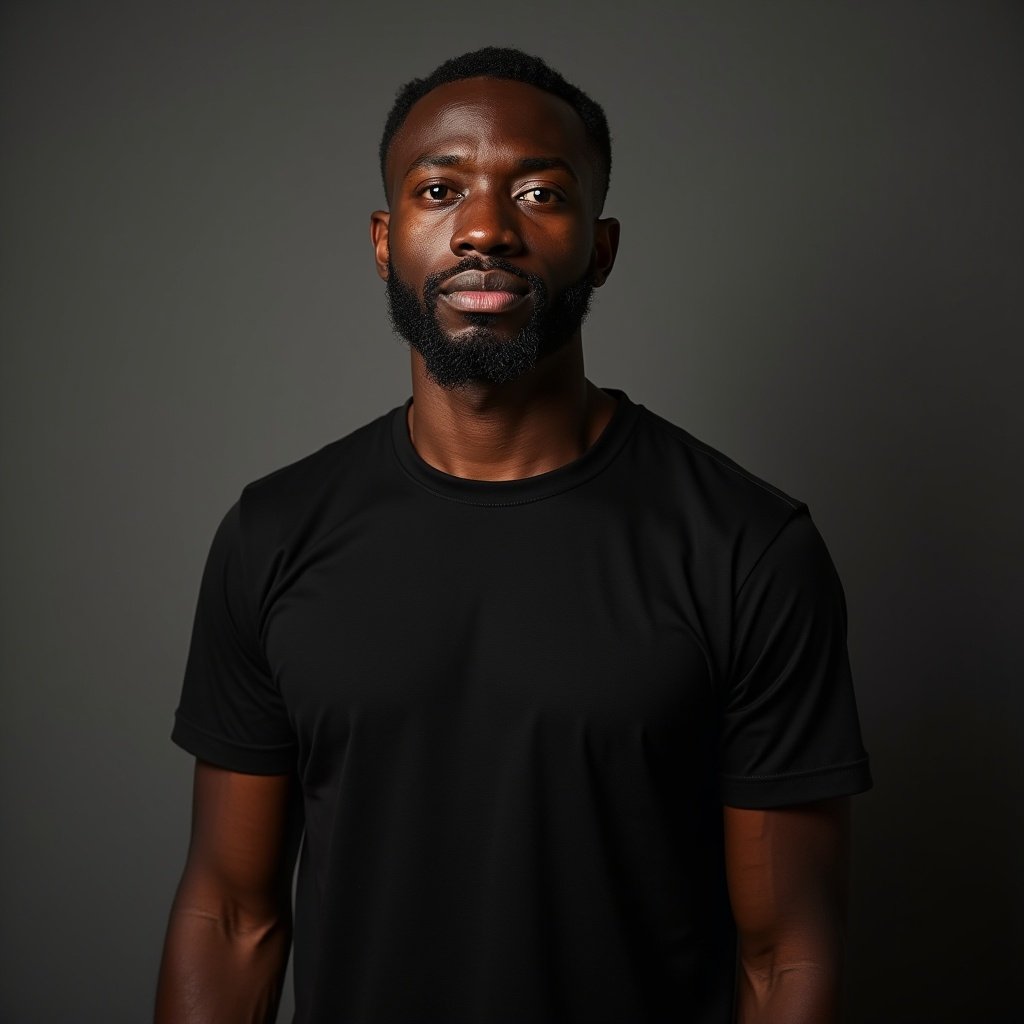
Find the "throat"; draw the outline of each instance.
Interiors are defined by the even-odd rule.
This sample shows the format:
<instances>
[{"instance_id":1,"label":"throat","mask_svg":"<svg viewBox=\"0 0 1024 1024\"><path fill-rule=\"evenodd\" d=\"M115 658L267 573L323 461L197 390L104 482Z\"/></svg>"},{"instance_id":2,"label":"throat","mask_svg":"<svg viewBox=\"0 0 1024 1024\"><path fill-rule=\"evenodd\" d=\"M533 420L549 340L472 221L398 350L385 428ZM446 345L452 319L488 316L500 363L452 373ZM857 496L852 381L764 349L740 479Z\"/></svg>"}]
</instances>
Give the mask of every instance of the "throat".
<instances>
[{"instance_id":1,"label":"throat","mask_svg":"<svg viewBox=\"0 0 1024 1024\"><path fill-rule=\"evenodd\" d=\"M407 414L408 433L415 451L428 465L449 475L466 479L497 482L524 479L555 470L581 457L600 437L613 416L618 401L585 379L580 393L574 399L567 395L535 396L533 401L519 404L487 403L481 406L449 393L441 403L425 401L415 395Z\"/></svg>"}]
</instances>

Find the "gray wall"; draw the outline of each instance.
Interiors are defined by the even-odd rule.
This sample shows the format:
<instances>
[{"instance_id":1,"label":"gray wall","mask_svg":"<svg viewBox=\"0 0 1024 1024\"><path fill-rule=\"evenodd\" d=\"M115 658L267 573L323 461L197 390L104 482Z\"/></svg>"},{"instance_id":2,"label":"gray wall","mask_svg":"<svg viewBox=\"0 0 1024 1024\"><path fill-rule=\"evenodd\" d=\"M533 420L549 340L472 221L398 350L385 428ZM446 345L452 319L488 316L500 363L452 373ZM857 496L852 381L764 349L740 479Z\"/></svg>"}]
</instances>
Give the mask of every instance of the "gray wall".
<instances>
[{"instance_id":1,"label":"gray wall","mask_svg":"<svg viewBox=\"0 0 1024 1024\"><path fill-rule=\"evenodd\" d=\"M1014 979L1021 961L1021 555L1022 377L1024 6L978 2L577 4L433 5L403 1L386 5L6 3L2 17L2 302L2 700L0 766L3 806L0 1018L11 1022L143 1021L148 1014L168 904L186 849L191 761L168 742L202 563L216 522L244 483L347 432L408 396L407 353L389 333L368 243L366 214L380 202L374 151L395 87L454 53L494 41L542 54L605 104L617 143L609 210L624 223L619 264L585 331L589 375L672 419L809 504L845 581L851 617L851 650L877 789L858 800L850 1001L852 1022L1019 1022L1024 1004Z\"/></svg>"}]
</instances>

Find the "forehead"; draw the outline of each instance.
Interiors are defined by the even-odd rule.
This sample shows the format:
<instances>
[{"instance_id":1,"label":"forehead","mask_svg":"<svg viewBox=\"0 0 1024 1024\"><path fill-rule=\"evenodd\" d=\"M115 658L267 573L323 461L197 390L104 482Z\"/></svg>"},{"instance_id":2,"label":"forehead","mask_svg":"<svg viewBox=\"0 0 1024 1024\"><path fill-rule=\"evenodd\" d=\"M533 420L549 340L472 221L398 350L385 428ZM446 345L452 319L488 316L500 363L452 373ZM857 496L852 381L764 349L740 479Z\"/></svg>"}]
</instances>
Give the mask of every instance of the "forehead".
<instances>
[{"instance_id":1,"label":"forehead","mask_svg":"<svg viewBox=\"0 0 1024 1024\"><path fill-rule=\"evenodd\" d=\"M534 86L514 81L481 77L447 83L434 89L415 103L392 141L388 156L388 179L393 182L401 178L412 164L425 154L439 154L457 151L468 155L509 153L532 156L557 156L569 162L580 178L591 179L593 171L585 129L579 116L567 102Z\"/></svg>"}]
</instances>

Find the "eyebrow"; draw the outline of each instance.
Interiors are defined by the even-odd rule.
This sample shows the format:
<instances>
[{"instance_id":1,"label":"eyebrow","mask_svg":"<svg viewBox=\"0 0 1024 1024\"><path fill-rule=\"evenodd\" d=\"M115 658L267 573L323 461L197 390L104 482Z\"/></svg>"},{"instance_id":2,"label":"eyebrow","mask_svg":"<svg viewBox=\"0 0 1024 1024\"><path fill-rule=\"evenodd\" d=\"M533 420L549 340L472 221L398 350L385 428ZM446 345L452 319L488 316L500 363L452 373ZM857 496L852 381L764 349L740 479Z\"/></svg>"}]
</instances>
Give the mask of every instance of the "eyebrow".
<instances>
[{"instance_id":1,"label":"eyebrow","mask_svg":"<svg viewBox=\"0 0 1024 1024\"><path fill-rule=\"evenodd\" d=\"M522 158L515 167L520 171L541 171L555 169L561 169L571 176L573 180L578 182L578 176L570 164L562 158L558 157L535 156ZM464 158L454 154L424 154L415 160L409 167L406 174L418 169L428 169L434 167L455 167L467 162Z\"/></svg>"},{"instance_id":2,"label":"eyebrow","mask_svg":"<svg viewBox=\"0 0 1024 1024\"><path fill-rule=\"evenodd\" d=\"M528 157L522 159L518 165L520 170L529 171L541 171L553 169L561 169L570 175L574 180L578 181L577 174L567 161L559 157Z\"/></svg>"},{"instance_id":3,"label":"eyebrow","mask_svg":"<svg viewBox=\"0 0 1024 1024\"><path fill-rule=\"evenodd\" d=\"M406 173L410 173L414 170L435 167L447 167L456 166L463 162L462 158L453 154L424 154L415 160L409 167Z\"/></svg>"}]
</instances>

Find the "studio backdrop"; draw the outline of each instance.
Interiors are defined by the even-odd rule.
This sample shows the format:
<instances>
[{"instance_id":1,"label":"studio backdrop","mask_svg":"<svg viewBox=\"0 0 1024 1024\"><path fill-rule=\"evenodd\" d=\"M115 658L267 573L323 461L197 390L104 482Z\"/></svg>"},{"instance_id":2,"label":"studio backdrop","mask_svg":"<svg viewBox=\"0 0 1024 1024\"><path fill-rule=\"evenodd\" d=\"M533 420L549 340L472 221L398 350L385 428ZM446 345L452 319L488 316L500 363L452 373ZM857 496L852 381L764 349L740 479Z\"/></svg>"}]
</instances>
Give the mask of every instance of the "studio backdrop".
<instances>
[{"instance_id":1,"label":"studio backdrop","mask_svg":"<svg viewBox=\"0 0 1024 1024\"><path fill-rule=\"evenodd\" d=\"M721 2L462 5L311 3L5 3L1 14L0 422L2 611L0 1020L141 1022L150 1014L164 926L188 840L191 759L169 741L203 562L216 524L244 484L337 438L404 401L410 390L407 350L390 332L368 240L368 212L384 204L375 156L384 117L399 85L452 55L486 44L513 45L541 55L605 106L615 142L608 212L623 222L618 264L583 330L588 376L663 415L809 505L847 589L852 664L876 789L857 799L848 1019L855 1024L1010 1024L1021 1016L1021 772L1022 348L1024 340L1024 6L1010 2Z\"/></svg>"}]
</instances>

